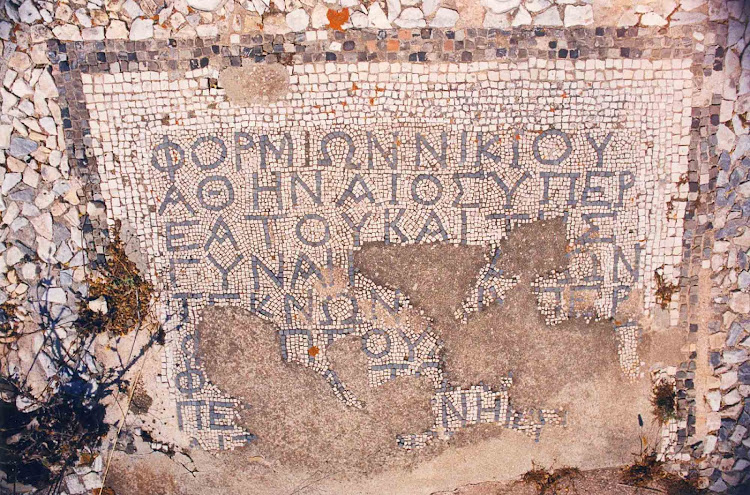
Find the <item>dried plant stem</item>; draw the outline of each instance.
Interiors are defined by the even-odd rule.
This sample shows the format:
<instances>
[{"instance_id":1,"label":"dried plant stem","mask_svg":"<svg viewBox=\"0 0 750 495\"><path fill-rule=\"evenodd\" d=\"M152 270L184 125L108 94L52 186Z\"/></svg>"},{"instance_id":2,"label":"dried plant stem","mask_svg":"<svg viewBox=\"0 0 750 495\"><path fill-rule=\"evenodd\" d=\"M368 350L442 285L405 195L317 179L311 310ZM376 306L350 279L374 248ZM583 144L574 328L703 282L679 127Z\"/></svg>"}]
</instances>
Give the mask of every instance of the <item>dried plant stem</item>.
<instances>
[{"instance_id":1,"label":"dried plant stem","mask_svg":"<svg viewBox=\"0 0 750 495\"><path fill-rule=\"evenodd\" d=\"M118 428L114 441L110 449L106 465L102 477L102 486L97 494L98 495L102 495L107 476L120 434L125 424L128 412L136 389L137 389L144 365L146 361L146 355L142 356L142 361L132 385L129 393L127 402L123 412L121 423ZM119 402L116 398L116 402L119 407Z\"/></svg>"}]
</instances>

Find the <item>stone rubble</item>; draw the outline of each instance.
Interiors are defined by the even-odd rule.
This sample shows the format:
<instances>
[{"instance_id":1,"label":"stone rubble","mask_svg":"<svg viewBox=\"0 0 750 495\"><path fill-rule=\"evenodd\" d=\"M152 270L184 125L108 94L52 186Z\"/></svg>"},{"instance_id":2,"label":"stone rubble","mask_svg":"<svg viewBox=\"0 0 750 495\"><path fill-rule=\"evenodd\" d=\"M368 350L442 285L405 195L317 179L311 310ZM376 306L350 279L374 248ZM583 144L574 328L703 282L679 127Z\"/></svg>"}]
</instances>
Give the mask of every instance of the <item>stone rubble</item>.
<instances>
[{"instance_id":1,"label":"stone rubble","mask_svg":"<svg viewBox=\"0 0 750 495\"><path fill-rule=\"evenodd\" d=\"M89 17L83 13L75 19L80 25L58 23L53 26L55 16L53 3L26 0L14 11L13 3L5 2L3 11L9 18L0 20L0 50L4 54L0 63L2 112L0 116L0 177L1 191L0 206L2 241L0 249L0 302L16 306L18 333L33 335L19 340L10 354L3 356L3 374L27 379L32 394L43 398L57 389L48 385L49 378L56 375L57 369L45 353L44 340L38 330L42 322L51 315L61 321L45 330L56 334L63 349L72 351L78 344L78 338L70 327L77 311L77 302L86 296L88 288L86 280L88 257L83 226L87 215L85 194L79 182L70 171L63 128L69 111L58 106L58 89L51 74L52 68L47 55L47 43L49 39L82 40L81 27L87 39L102 39L103 25L91 26ZM88 487L96 485L99 474L89 475ZM69 486L77 487L76 476L72 475ZM65 15L66 9L58 6L58 16ZM42 351L35 362L36 351Z\"/></svg>"},{"instance_id":2,"label":"stone rubble","mask_svg":"<svg viewBox=\"0 0 750 495\"><path fill-rule=\"evenodd\" d=\"M750 10L743 2L710 2L709 18L727 23L724 87L720 89L716 122L718 126L716 149L718 160L711 170L715 195L713 230L716 261L711 263L715 285L712 289L715 317L710 323L710 365L717 380L704 397L712 412L708 422L708 434L701 448L695 452L703 486L714 492L731 491L746 479L750 462L750 439L747 434L750 423L750 346L750 294L748 290L748 276L750 248L750 148L747 144L749 130L745 120L748 109L744 103L750 95L750 89L741 82L750 75L750 63L744 60L738 65L736 61L747 51ZM699 8L705 2L689 2L690 11Z\"/></svg>"},{"instance_id":3,"label":"stone rubble","mask_svg":"<svg viewBox=\"0 0 750 495\"><path fill-rule=\"evenodd\" d=\"M460 20L452 0L401 1L397 0L380 0L364 3L355 0L338 2L274 2L272 11L270 0L246 0L239 2L220 0L168 0L162 8L152 12L150 8L144 11L135 0L108 2L103 6L91 2L74 10L67 3L61 3L54 9L44 10L49 20L44 22L57 39L68 41L93 41L105 39L129 39L135 41L153 38L184 37L196 36L198 32L212 36L225 32L240 34L249 33L256 26L270 24L276 33L303 31L311 24L316 30L327 26L327 13L347 8L351 20L343 25L342 29L389 29L394 22L404 28L431 26L443 28L454 27ZM542 0L484 0L481 4L485 12L485 27L510 27L531 26L590 26L594 24L592 5L585 1L578 2ZM15 11L23 23L32 24L43 19L32 0L27 0ZM645 12L646 22L651 22L653 12ZM683 20L694 19L689 16Z\"/></svg>"}]
</instances>

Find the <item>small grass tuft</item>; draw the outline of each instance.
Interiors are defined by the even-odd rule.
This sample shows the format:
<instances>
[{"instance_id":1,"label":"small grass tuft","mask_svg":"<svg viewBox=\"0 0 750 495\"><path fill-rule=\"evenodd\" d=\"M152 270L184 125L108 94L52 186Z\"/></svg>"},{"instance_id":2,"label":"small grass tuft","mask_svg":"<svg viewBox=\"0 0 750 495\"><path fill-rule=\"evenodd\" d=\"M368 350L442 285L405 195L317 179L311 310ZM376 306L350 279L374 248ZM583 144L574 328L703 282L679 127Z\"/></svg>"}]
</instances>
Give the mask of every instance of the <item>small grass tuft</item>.
<instances>
[{"instance_id":1,"label":"small grass tuft","mask_svg":"<svg viewBox=\"0 0 750 495\"><path fill-rule=\"evenodd\" d=\"M656 271L654 275L656 283L656 289L655 294L656 302L660 305L662 309L666 309L671 301L673 294L679 290L679 287L671 283L665 281L663 275Z\"/></svg>"},{"instance_id":2,"label":"small grass tuft","mask_svg":"<svg viewBox=\"0 0 750 495\"><path fill-rule=\"evenodd\" d=\"M693 478L686 479L676 474L665 470L663 461L659 460L655 450L649 448L636 457L634 463L624 468L621 475L621 482L626 485L639 488L653 488L649 485L658 486L658 491L667 495L698 495L705 492L698 489L696 485L697 479Z\"/></svg>"},{"instance_id":3,"label":"small grass tuft","mask_svg":"<svg viewBox=\"0 0 750 495\"><path fill-rule=\"evenodd\" d=\"M697 488L697 477L692 479L685 479L673 473L665 473L662 479L662 483L667 495L698 495L706 492Z\"/></svg>"},{"instance_id":4,"label":"small grass tuft","mask_svg":"<svg viewBox=\"0 0 750 495\"><path fill-rule=\"evenodd\" d=\"M622 475L622 481L624 484L636 487L644 487L658 478L664 473L662 462L658 460L658 457L655 451L647 451L637 457L634 463L624 468Z\"/></svg>"},{"instance_id":5,"label":"small grass tuft","mask_svg":"<svg viewBox=\"0 0 750 495\"><path fill-rule=\"evenodd\" d=\"M563 467L553 470L537 467L534 463L533 468L522 476L522 481L527 484L535 486L538 495L556 495L563 492L559 491L565 488L565 493L569 493L570 487L569 485L572 480L580 476L580 469L572 467Z\"/></svg>"},{"instance_id":6,"label":"small grass tuft","mask_svg":"<svg viewBox=\"0 0 750 495\"><path fill-rule=\"evenodd\" d=\"M676 392L672 383L662 380L657 383L652 392L651 402L652 406L652 411L655 417L660 424L666 424L668 421L677 417L677 401Z\"/></svg>"},{"instance_id":7,"label":"small grass tuft","mask_svg":"<svg viewBox=\"0 0 750 495\"><path fill-rule=\"evenodd\" d=\"M106 331L116 335L124 335L137 326L145 317L148 312L150 300L154 290L152 285L141 276L135 264L127 257L120 238L118 225L115 230L115 240L108 246L107 263L101 270L101 277L95 279L90 282L88 301L81 302L79 309L79 317L76 324L81 335L90 335ZM97 299L102 296L106 301L108 310L105 315L91 310L88 306L88 302Z\"/></svg>"},{"instance_id":8,"label":"small grass tuft","mask_svg":"<svg viewBox=\"0 0 750 495\"><path fill-rule=\"evenodd\" d=\"M15 335L16 309L16 305L7 302L0 305L0 338L8 338Z\"/></svg>"},{"instance_id":9,"label":"small grass tuft","mask_svg":"<svg viewBox=\"0 0 750 495\"><path fill-rule=\"evenodd\" d=\"M59 483L65 469L81 458L80 453L85 449L98 446L109 427L104 423L105 407L94 398L91 384L77 377L73 380L63 384L60 391L48 401L38 403L26 389L13 378L0 377L0 385L10 400L0 400L0 445L4 445L0 461L0 469L7 474L9 483L18 482L38 487ZM16 399L20 397L33 406L24 412L18 409Z\"/></svg>"}]
</instances>

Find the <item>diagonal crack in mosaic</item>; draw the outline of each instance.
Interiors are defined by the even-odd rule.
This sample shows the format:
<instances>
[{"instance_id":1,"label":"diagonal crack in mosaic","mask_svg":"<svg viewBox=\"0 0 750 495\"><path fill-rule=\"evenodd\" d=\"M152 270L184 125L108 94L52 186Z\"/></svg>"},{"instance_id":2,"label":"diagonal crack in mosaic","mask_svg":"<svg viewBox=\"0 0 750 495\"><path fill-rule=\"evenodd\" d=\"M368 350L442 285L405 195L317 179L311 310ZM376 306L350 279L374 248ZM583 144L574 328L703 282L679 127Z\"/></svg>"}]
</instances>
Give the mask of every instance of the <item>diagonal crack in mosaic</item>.
<instances>
[{"instance_id":1,"label":"diagonal crack in mosaic","mask_svg":"<svg viewBox=\"0 0 750 495\"><path fill-rule=\"evenodd\" d=\"M510 376L489 385L453 388L445 377L440 355L442 345L425 319L399 290L377 285L354 269L352 253L368 241L395 244L442 242L495 247L457 315L457 323L490 304L499 303L517 281L497 264L502 255L496 245L515 225L563 216L567 230L570 264L565 271L541 276L533 283L541 312L550 326L568 318L614 318L633 287L643 287L646 309L655 302L653 281L638 275L660 269L670 279L680 256L659 242L680 229L681 215L668 213L667 202L679 197L679 178L686 168L686 157L665 152L686 134L689 122L671 108L685 77L679 61L654 71L654 80L617 80L600 87L560 81L500 80L501 68L464 66L469 77L452 83L424 85L401 77L400 66L384 74L374 66L347 73L290 68L290 93L275 105L239 107L227 102L222 88L198 83L218 75L208 68L175 82L162 73L82 76L92 124L93 143L111 222L122 217L134 225L150 263L150 274L166 294L163 319L171 342L165 360L166 375L175 386L179 425L205 448L232 448L253 438L233 422L238 401L227 397L208 380L197 355L196 325L203 307L215 304L238 304L277 326L283 359L316 370L339 399L354 408L362 405L331 368L325 351L338 337L358 335L368 360L369 385L376 386L403 375L428 376L435 388L433 429L400 436L400 445L414 449L467 425L488 422L538 435L543 424L562 424L565 418L556 410L514 411L509 400ZM617 327L623 369L630 377L639 372L633 354L638 328L629 322Z\"/></svg>"}]
</instances>

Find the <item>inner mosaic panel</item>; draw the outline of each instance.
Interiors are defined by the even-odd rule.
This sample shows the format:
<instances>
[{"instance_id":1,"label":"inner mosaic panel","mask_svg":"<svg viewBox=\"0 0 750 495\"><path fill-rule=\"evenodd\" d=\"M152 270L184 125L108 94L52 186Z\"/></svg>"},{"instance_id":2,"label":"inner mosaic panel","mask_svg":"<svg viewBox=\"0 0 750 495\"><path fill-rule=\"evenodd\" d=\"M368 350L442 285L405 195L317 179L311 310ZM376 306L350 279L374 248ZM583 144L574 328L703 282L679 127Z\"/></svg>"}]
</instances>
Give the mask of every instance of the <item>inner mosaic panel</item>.
<instances>
[{"instance_id":1,"label":"inner mosaic panel","mask_svg":"<svg viewBox=\"0 0 750 495\"><path fill-rule=\"evenodd\" d=\"M82 75L92 140L110 223L125 222L134 229L148 261L149 278L162 290L161 313L169 341L163 371L173 391L180 427L206 449L224 449L242 445L254 437L234 423L239 403L213 385L196 356L200 340L195 328L206 305L239 305L277 327L283 360L316 370L330 386L332 394L352 408L363 405L332 368L325 351L337 338L358 335L368 363L369 382L374 388L403 375L428 376L434 387L434 426L427 432L408 432L397 439L404 448L418 448L470 424L491 423L537 435L543 425L565 425L565 411L546 409L541 396L537 409L519 410L511 406L512 377L498 376L496 382L466 387L452 387L441 360L442 341L399 288L379 286L353 268L353 253L367 243L407 244L440 242L488 247L487 261L456 315L457 327L490 304L500 304L519 279L498 266L499 241L520 224L563 217L567 235L568 269L539 277L533 284L538 306L554 336L554 325L568 318L612 319L623 374L638 377L638 326L619 310L636 288L639 308L649 313L657 304L657 280L676 284L682 252L682 223L688 191L687 179L692 81L691 60L533 60L430 64L368 62L257 66L283 75L277 100L254 104L233 99L220 84L221 72L209 66L180 74L148 71ZM679 317L676 297L665 302L674 325Z\"/></svg>"}]
</instances>

